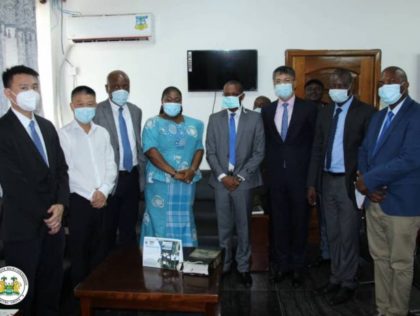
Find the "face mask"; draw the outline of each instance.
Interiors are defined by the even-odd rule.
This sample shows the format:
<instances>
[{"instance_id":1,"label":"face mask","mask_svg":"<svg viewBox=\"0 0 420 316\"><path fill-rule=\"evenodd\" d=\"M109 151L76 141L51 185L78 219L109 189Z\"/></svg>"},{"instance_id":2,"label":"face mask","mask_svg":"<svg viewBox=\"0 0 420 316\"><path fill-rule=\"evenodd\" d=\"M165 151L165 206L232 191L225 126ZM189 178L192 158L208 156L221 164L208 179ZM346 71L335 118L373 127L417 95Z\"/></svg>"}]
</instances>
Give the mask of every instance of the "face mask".
<instances>
[{"instance_id":1,"label":"face mask","mask_svg":"<svg viewBox=\"0 0 420 316\"><path fill-rule=\"evenodd\" d=\"M387 105L391 105L395 103L401 98L400 85L398 84L386 84L379 88L378 93L381 100L381 101Z\"/></svg>"},{"instance_id":2,"label":"face mask","mask_svg":"<svg viewBox=\"0 0 420 316\"><path fill-rule=\"evenodd\" d=\"M129 92L125 90L121 89L122 90L117 90L112 92L111 97L112 95L112 101L116 104L120 106L122 106L127 103L127 102L129 96Z\"/></svg>"},{"instance_id":3,"label":"face mask","mask_svg":"<svg viewBox=\"0 0 420 316\"><path fill-rule=\"evenodd\" d=\"M346 101L348 98L348 90L346 89L330 89L329 91L329 95L333 101L333 102L337 103L341 103Z\"/></svg>"},{"instance_id":4,"label":"face mask","mask_svg":"<svg viewBox=\"0 0 420 316\"><path fill-rule=\"evenodd\" d=\"M92 107L83 107L79 108L74 109L74 113L76 120L83 124L87 124L91 122L94 117L96 112L96 108Z\"/></svg>"},{"instance_id":5,"label":"face mask","mask_svg":"<svg viewBox=\"0 0 420 316\"><path fill-rule=\"evenodd\" d=\"M40 95L37 91L33 90L29 90L27 91L19 92L16 96L16 104L22 109L26 111L33 112L37 107L40 101Z\"/></svg>"},{"instance_id":6,"label":"face mask","mask_svg":"<svg viewBox=\"0 0 420 316\"><path fill-rule=\"evenodd\" d=\"M179 103L171 103L167 102L169 103L163 103L163 110L165 114L171 117L175 117L176 116L180 113L181 109L181 104Z\"/></svg>"},{"instance_id":7,"label":"face mask","mask_svg":"<svg viewBox=\"0 0 420 316\"><path fill-rule=\"evenodd\" d=\"M275 85L275 92L276 96L283 100L286 100L290 98L293 94L293 88L292 83L281 83Z\"/></svg>"},{"instance_id":8,"label":"face mask","mask_svg":"<svg viewBox=\"0 0 420 316\"><path fill-rule=\"evenodd\" d=\"M258 113L261 113L261 108L255 108L254 111Z\"/></svg>"},{"instance_id":9,"label":"face mask","mask_svg":"<svg viewBox=\"0 0 420 316\"><path fill-rule=\"evenodd\" d=\"M242 105L240 105L240 101L239 99L240 95L238 96L224 96L222 100L222 108L225 109L231 109L238 108Z\"/></svg>"}]
</instances>

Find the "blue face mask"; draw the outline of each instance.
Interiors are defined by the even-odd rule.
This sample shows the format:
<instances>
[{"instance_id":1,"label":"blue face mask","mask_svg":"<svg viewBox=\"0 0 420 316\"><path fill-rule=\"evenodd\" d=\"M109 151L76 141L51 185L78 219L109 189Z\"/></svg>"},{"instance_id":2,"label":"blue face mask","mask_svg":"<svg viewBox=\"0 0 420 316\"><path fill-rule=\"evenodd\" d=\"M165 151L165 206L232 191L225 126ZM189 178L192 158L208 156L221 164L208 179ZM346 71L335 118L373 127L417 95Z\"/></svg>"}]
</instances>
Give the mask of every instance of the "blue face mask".
<instances>
[{"instance_id":1,"label":"blue face mask","mask_svg":"<svg viewBox=\"0 0 420 316\"><path fill-rule=\"evenodd\" d=\"M126 104L129 96L129 92L125 90L121 89L120 90L116 90L112 92L111 97L112 95L112 101L116 104L120 106L122 106Z\"/></svg>"},{"instance_id":2,"label":"blue face mask","mask_svg":"<svg viewBox=\"0 0 420 316\"><path fill-rule=\"evenodd\" d=\"M288 100L293 94L293 87L292 83L281 83L275 85L275 92L276 96L283 100Z\"/></svg>"},{"instance_id":3,"label":"blue face mask","mask_svg":"<svg viewBox=\"0 0 420 316\"><path fill-rule=\"evenodd\" d=\"M384 85L378 89L378 93L381 100L381 101L387 105L391 105L396 103L401 97L402 95L400 91L400 85L398 84L386 84Z\"/></svg>"},{"instance_id":4,"label":"blue face mask","mask_svg":"<svg viewBox=\"0 0 420 316\"><path fill-rule=\"evenodd\" d=\"M330 89L329 92L329 96L331 97L332 101L336 103L340 103L345 102L348 98L348 90L346 89Z\"/></svg>"},{"instance_id":5,"label":"blue face mask","mask_svg":"<svg viewBox=\"0 0 420 316\"><path fill-rule=\"evenodd\" d=\"M238 108L242 105L240 105L240 101L239 99L240 95L238 96L223 96L222 103L222 108L225 109L231 109Z\"/></svg>"},{"instance_id":6,"label":"blue face mask","mask_svg":"<svg viewBox=\"0 0 420 316\"><path fill-rule=\"evenodd\" d=\"M87 124L91 122L94 117L96 112L96 108L94 107L80 107L82 108L77 108L74 110L74 114L77 121L83 124Z\"/></svg>"},{"instance_id":7,"label":"blue face mask","mask_svg":"<svg viewBox=\"0 0 420 316\"><path fill-rule=\"evenodd\" d=\"M181 111L181 104L179 103L171 103L167 102L169 103L163 103L163 110L165 114L171 117L176 117Z\"/></svg>"}]
</instances>

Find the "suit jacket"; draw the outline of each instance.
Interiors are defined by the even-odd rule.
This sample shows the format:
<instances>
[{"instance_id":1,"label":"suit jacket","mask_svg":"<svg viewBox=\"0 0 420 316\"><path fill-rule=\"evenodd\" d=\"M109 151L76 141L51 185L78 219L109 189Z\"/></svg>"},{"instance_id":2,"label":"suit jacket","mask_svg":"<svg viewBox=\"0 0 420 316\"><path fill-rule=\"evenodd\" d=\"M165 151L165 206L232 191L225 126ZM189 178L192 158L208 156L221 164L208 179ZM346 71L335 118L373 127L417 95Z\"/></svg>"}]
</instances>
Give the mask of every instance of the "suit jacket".
<instances>
[{"instance_id":1,"label":"suit jacket","mask_svg":"<svg viewBox=\"0 0 420 316\"><path fill-rule=\"evenodd\" d=\"M355 191L354 183L356 179L358 151L366 134L370 120L375 110L374 107L366 104L353 97L353 101L351 103L347 113L344 125L344 135L343 144L345 171L346 184L348 196L355 202L354 189ZM319 111L316 124L315 137L313 145L307 183L308 186L314 186L319 192L321 189L322 171L324 170L325 160L332 121L335 110L335 103L323 108Z\"/></svg>"},{"instance_id":2,"label":"suit jacket","mask_svg":"<svg viewBox=\"0 0 420 316\"><path fill-rule=\"evenodd\" d=\"M262 109L262 115L266 138L266 159L267 165L269 186L278 184L293 173L293 180L305 185L310 154L314 135L314 131L317 112L317 106L314 104L296 97L294 107L285 142L281 137L277 129L274 121L278 100L274 101L271 105ZM283 167L286 165L287 170Z\"/></svg>"},{"instance_id":3,"label":"suit jacket","mask_svg":"<svg viewBox=\"0 0 420 316\"><path fill-rule=\"evenodd\" d=\"M115 161L118 167L120 164L120 153L118 135L117 129L109 99L102 102L98 103L94 120L95 123L105 128L109 132L112 146L114 151ZM138 107L133 104L128 102L127 106L130 113L134 130L136 141L136 145L138 162L140 187L142 192L144 188L144 179L145 165L146 161L142 150L141 141L141 131L142 111ZM115 186L114 192L116 188Z\"/></svg>"},{"instance_id":4,"label":"suit jacket","mask_svg":"<svg viewBox=\"0 0 420 316\"><path fill-rule=\"evenodd\" d=\"M27 240L40 236L47 228L43 220L49 217L47 210L54 204L62 204L68 207L69 191L69 186L66 161L60 145L58 136L54 126L47 120L36 115L35 116L43 137L49 162L49 167L44 161L27 132L13 112L9 110L0 120L0 182L4 190L3 203L3 212L2 225L3 237L4 241L21 240Z\"/></svg>"},{"instance_id":5,"label":"suit jacket","mask_svg":"<svg viewBox=\"0 0 420 316\"><path fill-rule=\"evenodd\" d=\"M238 124L236 138L236 163L233 172L236 175L242 175L245 179L237 189L249 189L262 185L262 180L259 166L264 157L264 132L262 120L259 113L241 108L241 113ZM207 129L206 142L206 157L212 171L209 182L210 185L215 188L224 188L223 184L216 178L223 173L227 174L229 165L229 133L228 114L226 109L210 115Z\"/></svg>"},{"instance_id":6,"label":"suit jacket","mask_svg":"<svg viewBox=\"0 0 420 316\"><path fill-rule=\"evenodd\" d=\"M420 209L418 201L420 189L420 105L409 97L407 97L399 111L393 119L390 127L387 131L375 150L376 142L383 122L387 112L387 108L375 114L370 123L368 131L359 152L359 169L364 178L364 181L369 191L373 191L379 188L387 186L387 194L383 202L380 203L382 209L387 215L406 216L420 216Z\"/></svg>"}]
</instances>

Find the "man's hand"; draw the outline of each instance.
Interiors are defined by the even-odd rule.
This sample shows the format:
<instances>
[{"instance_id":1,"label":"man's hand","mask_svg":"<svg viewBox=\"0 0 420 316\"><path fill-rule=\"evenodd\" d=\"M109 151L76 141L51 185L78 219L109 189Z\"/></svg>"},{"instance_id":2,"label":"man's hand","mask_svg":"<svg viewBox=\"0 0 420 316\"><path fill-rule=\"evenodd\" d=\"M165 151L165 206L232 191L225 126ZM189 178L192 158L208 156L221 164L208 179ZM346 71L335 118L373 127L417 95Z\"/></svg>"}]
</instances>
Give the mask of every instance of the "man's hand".
<instances>
[{"instance_id":1,"label":"man's hand","mask_svg":"<svg viewBox=\"0 0 420 316\"><path fill-rule=\"evenodd\" d=\"M316 206L316 200L317 196L315 188L311 186L312 187L308 187L307 194L307 199L310 206Z\"/></svg>"},{"instance_id":2,"label":"man's hand","mask_svg":"<svg viewBox=\"0 0 420 316\"><path fill-rule=\"evenodd\" d=\"M357 176L355 184L356 188L360 193L364 195L368 195L368 189L365 184L364 181L363 175L358 171L357 172Z\"/></svg>"},{"instance_id":3,"label":"man's hand","mask_svg":"<svg viewBox=\"0 0 420 316\"><path fill-rule=\"evenodd\" d=\"M231 192L237 189L237 188L240 184L240 182L236 177L232 176L226 176L221 179L223 180L221 180L226 189Z\"/></svg>"},{"instance_id":4,"label":"man's hand","mask_svg":"<svg viewBox=\"0 0 420 316\"><path fill-rule=\"evenodd\" d=\"M105 195L102 192L98 190L96 190L92 196L91 204L93 208L95 208L99 209L104 207L107 203L107 199Z\"/></svg>"},{"instance_id":5,"label":"man's hand","mask_svg":"<svg viewBox=\"0 0 420 316\"><path fill-rule=\"evenodd\" d=\"M61 227L62 218L64 210L64 206L61 204L53 204L47 211L47 213L52 215L49 218L44 220L45 223L49 229L50 229L49 234L53 235L59 232L59 231Z\"/></svg>"}]
</instances>

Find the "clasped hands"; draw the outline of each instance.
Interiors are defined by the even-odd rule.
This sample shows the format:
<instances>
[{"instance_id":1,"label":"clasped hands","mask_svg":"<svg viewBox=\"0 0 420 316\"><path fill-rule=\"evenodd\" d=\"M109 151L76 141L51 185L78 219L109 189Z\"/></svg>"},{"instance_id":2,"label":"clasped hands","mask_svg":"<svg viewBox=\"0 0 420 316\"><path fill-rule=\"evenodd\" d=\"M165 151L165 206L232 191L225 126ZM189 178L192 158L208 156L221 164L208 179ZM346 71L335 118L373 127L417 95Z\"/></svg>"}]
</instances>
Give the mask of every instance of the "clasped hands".
<instances>
[{"instance_id":1,"label":"clasped hands","mask_svg":"<svg viewBox=\"0 0 420 316\"><path fill-rule=\"evenodd\" d=\"M226 176L221 179L221 180L226 189L231 192L237 189L241 182L239 180L236 176Z\"/></svg>"},{"instance_id":2,"label":"clasped hands","mask_svg":"<svg viewBox=\"0 0 420 316\"><path fill-rule=\"evenodd\" d=\"M364 182L364 179L362 174L358 171L356 180L355 185L357 190L362 194L367 196L372 202L379 203L383 201L385 199L387 191L387 187L385 186L379 189L372 192L369 191Z\"/></svg>"},{"instance_id":3,"label":"clasped hands","mask_svg":"<svg viewBox=\"0 0 420 316\"><path fill-rule=\"evenodd\" d=\"M192 181L195 175L195 171L191 168L187 168L189 169L179 170L181 171L176 171L175 175L173 177L174 179L185 182L185 183L190 184Z\"/></svg>"}]
</instances>

